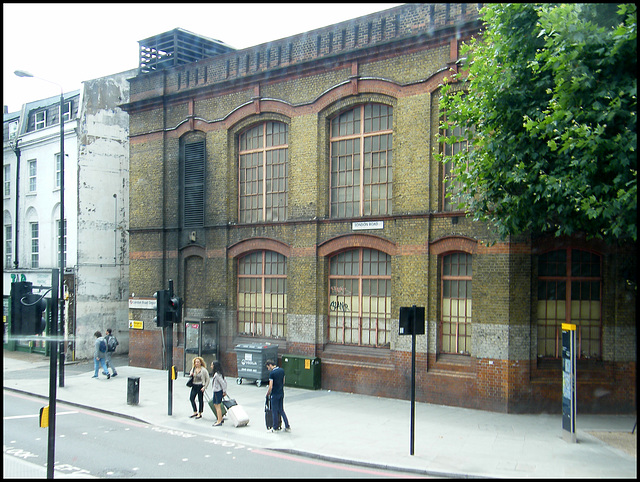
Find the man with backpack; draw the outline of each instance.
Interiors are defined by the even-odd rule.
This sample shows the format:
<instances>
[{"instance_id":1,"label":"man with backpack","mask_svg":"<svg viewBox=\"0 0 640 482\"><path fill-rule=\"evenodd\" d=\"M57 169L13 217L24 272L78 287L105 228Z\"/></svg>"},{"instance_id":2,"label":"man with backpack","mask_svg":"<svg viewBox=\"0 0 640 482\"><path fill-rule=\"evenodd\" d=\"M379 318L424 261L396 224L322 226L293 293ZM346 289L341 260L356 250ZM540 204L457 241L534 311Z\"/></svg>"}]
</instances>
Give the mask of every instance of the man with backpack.
<instances>
[{"instance_id":1,"label":"man with backpack","mask_svg":"<svg viewBox=\"0 0 640 482\"><path fill-rule=\"evenodd\" d=\"M91 378L98 378L98 366L101 365L103 370L103 374L107 376L107 379L110 379L110 375L108 370L106 366L106 361L107 345L105 340L100 331L95 331L94 336L96 337L94 355L94 376Z\"/></svg>"},{"instance_id":2,"label":"man with backpack","mask_svg":"<svg viewBox=\"0 0 640 482\"><path fill-rule=\"evenodd\" d=\"M119 343L116 337L112 333L112 329L110 328L106 330L107 333L105 337L105 341L107 346L106 361L107 371L110 367L113 371L112 377L117 376L117 372L113 363L111 357Z\"/></svg>"}]
</instances>

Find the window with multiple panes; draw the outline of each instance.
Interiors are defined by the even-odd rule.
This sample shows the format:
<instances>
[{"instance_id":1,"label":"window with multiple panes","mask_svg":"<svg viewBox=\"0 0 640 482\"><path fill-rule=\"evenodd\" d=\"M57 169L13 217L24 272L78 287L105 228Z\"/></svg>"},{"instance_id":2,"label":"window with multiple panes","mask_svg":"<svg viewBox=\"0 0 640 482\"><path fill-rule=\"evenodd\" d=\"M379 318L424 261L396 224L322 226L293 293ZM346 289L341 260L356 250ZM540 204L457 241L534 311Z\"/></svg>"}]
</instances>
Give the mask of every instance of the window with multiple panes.
<instances>
[{"instance_id":1,"label":"window with multiple panes","mask_svg":"<svg viewBox=\"0 0 640 482\"><path fill-rule=\"evenodd\" d=\"M564 249L547 252L538 258L537 343L537 356L543 358L560 358L562 354L562 323L576 324L576 335L578 347L577 353L579 358L601 358L601 328L602 324L601 303L602 296L601 257L593 252L576 249Z\"/></svg>"},{"instance_id":2,"label":"window with multiple panes","mask_svg":"<svg viewBox=\"0 0 640 482\"><path fill-rule=\"evenodd\" d=\"M6 269L11 268L12 264L12 225L5 225L5 263L4 265Z\"/></svg>"},{"instance_id":3,"label":"window with multiple panes","mask_svg":"<svg viewBox=\"0 0 640 482\"><path fill-rule=\"evenodd\" d=\"M390 214L392 210L392 175L393 107L379 104L365 104L342 113L332 119L330 131L331 156L330 195L330 214L331 218L355 217Z\"/></svg>"},{"instance_id":4,"label":"window with multiple panes","mask_svg":"<svg viewBox=\"0 0 640 482\"><path fill-rule=\"evenodd\" d=\"M277 338L286 338L287 294L287 261L285 256L272 251L257 251L244 256L238 260L238 284L237 307L238 333L242 335L257 336Z\"/></svg>"},{"instance_id":5,"label":"window with multiple panes","mask_svg":"<svg viewBox=\"0 0 640 482\"><path fill-rule=\"evenodd\" d=\"M8 164L4 165L3 173L4 185L4 195L5 197L10 196L11 192L11 187L10 166L11 165Z\"/></svg>"},{"instance_id":6,"label":"window with multiple panes","mask_svg":"<svg viewBox=\"0 0 640 482\"><path fill-rule=\"evenodd\" d=\"M455 175L452 171L452 161L450 160L443 165L443 186L442 193L443 197L442 204L444 211L455 211L459 210L458 205L458 198L456 194L460 191L460 182L455 179ZM470 145L465 135L465 130L459 126L452 126L445 131L444 135L448 137L453 136L463 139L456 142L443 144L443 157L450 158L462 151L469 151Z\"/></svg>"},{"instance_id":7,"label":"window with multiple panes","mask_svg":"<svg viewBox=\"0 0 640 482\"><path fill-rule=\"evenodd\" d=\"M185 143L184 148L183 177L184 181L183 192L183 221L184 227L204 227L205 195L205 171L206 157L205 140L195 142Z\"/></svg>"},{"instance_id":8,"label":"window with multiple panes","mask_svg":"<svg viewBox=\"0 0 640 482\"><path fill-rule=\"evenodd\" d=\"M239 137L239 219L241 223L285 221L287 212L288 192L288 125L281 122L266 122L255 126L243 132Z\"/></svg>"},{"instance_id":9,"label":"window with multiple panes","mask_svg":"<svg viewBox=\"0 0 640 482\"><path fill-rule=\"evenodd\" d=\"M67 102L64 102L62 111L63 113L63 119L65 122L70 120L71 116L71 101Z\"/></svg>"},{"instance_id":10,"label":"window with multiple panes","mask_svg":"<svg viewBox=\"0 0 640 482\"><path fill-rule=\"evenodd\" d=\"M344 344L388 347L390 340L391 298L391 257L385 253L371 249L361 248L343 252L330 259L329 290L329 342Z\"/></svg>"},{"instance_id":11,"label":"window with multiple panes","mask_svg":"<svg viewBox=\"0 0 640 482\"><path fill-rule=\"evenodd\" d=\"M31 268L39 268L39 226L37 222L30 223L31 239Z\"/></svg>"},{"instance_id":12,"label":"window with multiple panes","mask_svg":"<svg viewBox=\"0 0 640 482\"><path fill-rule=\"evenodd\" d=\"M18 123L17 121L15 122L10 122L8 126L8 129L9 139L12 139L16 137L18 130Z\"/></svg>"},{"instance_id":13,"label":"window with multiple panes","mask_svg":"<svg viewBox=\"0 0 640 482\"><path fill-rule=\"evenodd\" d=\"M46 127L46 111L43 110L35 113L35 129L37 130L42 129Z\"/></svg>"},{"instance_id":14,"label":"window with multiple panes","mask_svg":"<svg viewBox=\"0 0 640 482\"><path fill-rule=\"evenodd\" d=\"M61 157L59 152L55 156L56 159L55 172L56 177L55 182L55 186L56 188L60 188L61 184Z\"/></svg>"},{"instance_id":15,"label":"window with multiple panes","mask_svg":"<svg viewBox=\"0 0 640 482\"><path fill-rule=\"evenodd\" d=\"M28 180L29 192L36 192L37 186L37 160L28 160Z\"/></svg>"},{"instance_id":16,"label":"window with multiple panes","mask_svg":"<svg viewBox=\"0 0 640 482\"><path fill-rule=\"evenodd\" d=\"M440 353L445 353L469 355L471 346L472 310L472 255L464 252L457 252L443 256L441 266L441 314L439 330Z\"/></svg>"},{"instance_id":17,"label":"window with multiple panes","mask_svg":"<svg viewBox=\"0 0 640 482\"><path fill-rule=\"evenodd\" d=\"M63 250L64 264L66 267L67 249L67 221L65 218L64 223L63 244ZM57 232L56 230L57 248L57 264L59 263L60 255L60 222L59 218L56 222L56 226Z\"/></svg>"}]
</instances>

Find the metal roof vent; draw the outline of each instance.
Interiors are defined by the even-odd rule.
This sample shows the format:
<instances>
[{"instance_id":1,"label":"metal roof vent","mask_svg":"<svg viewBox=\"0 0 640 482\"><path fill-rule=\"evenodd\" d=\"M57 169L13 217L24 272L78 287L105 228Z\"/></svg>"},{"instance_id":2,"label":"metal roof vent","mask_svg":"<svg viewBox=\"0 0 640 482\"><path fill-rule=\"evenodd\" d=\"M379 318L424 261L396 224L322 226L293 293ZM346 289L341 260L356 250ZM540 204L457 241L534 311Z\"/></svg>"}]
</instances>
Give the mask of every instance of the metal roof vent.
<instances>
[{"instance_id":1,"label":"metal roof vent","mask_svg":"<svg viewBox=\"0 0 640 482\"><path fill-rule=\"evenodd\" d=\"M142 74L158 70L166 69L212 57L236 50L234 48L220 41L192 33L179 28L139 41L140 60L139 69Z\"/></svg>"}]
</instances>

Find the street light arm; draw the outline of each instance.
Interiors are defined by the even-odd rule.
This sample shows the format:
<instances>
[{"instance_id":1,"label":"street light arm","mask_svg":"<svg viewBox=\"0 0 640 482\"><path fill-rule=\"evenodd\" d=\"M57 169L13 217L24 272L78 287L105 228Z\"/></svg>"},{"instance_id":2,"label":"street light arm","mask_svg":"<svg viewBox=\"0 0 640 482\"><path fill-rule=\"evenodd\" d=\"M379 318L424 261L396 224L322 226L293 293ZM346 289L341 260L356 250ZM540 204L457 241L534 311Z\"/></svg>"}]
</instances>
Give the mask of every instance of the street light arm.
<instances>
[{"instance_id":1,"label":"street light arm","mask_svg":"<svg viewBox=\"0 0 640 482\"><path fill-rule=\"evenodd\" d=\"M13 72L15 73L14 74L19 77L30 78L36 78L43 81L53 84L57 86L63 91L63 89L61 85L57 83L47 79L39 77L34 75L29 72L22 70L17 70Z\"/></svg>"}]
</instances>

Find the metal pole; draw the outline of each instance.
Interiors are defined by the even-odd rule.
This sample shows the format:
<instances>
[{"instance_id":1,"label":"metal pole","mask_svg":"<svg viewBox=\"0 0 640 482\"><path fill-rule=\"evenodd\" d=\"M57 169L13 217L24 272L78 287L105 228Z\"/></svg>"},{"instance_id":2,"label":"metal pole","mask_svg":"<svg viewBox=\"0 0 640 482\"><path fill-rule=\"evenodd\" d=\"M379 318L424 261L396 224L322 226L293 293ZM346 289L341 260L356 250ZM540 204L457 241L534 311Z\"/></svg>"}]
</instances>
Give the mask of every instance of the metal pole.
<instances>
[{"instance_id":1,"label":"metal pole","mask_svg":"<svg viewBox=\"0 0 640 482\"><path fill-rule=\"evenodd\" d=\"M14 246L14 269L18 270L19 264L19 203L20 169L20 152L19 143L21 139L17 138L15 144L14 151L16 155L17 162L16 163L16 189L15 212L15 224L14 237L15 241Z\"/></svg>"},{"instance_id":2,"label":"metal pole","mask_svg":"<svg viewBox=\"0 0 640 482\"><path fill-rule=\"evenodd\" d=\"M64 166L65 162L64 141L64 115L63 111L64 105L64 96L63 91L61 88L60 99L60 198L60 225L59 234L60 238L59 242L60 250L60 280L59 285L60 293L59 297L60 309L60 320L59 318L60 327L59 331L60 337L60 373L59 386L64 388L64 373L65 351L64 341L65 323L64 313L65 309L64 282L65 263L64 256L64 235L65 231L64 202Z\"/></svg>"},{"instance_id":3,"label":"metal pole","mask_svg":"<svg viewBox=\"0 0 640 482\"><path fill-rule=\"evenodd\" d=\"M172 393L173 383L172 376L173 354L172 355L173 349L172 345L173 341L173 317L169 322L165 319L167 337L166 345L167 355L166 357L167 361L168 383L168 415L172 416ZM169 303L174 294L173 287L173 280L169 279Z\"/></svg>"},{"instance_id":4,"label":"metal pole","mask_svg":"<svg viewBox=\"0 0 640 482\"><path fill-rule=\"evenodd\" d=\"M56 369L58 345L57 341L58 331L58 313L57 309L58 303L58 269L52 269L52 304L51 302L52 311L51 315L52 321L50 327L50 336L51 342L49 343L50 351L49 410L48 437L47 466L47 478L53 480L55 460L55 443L56 401Z\"/></svg>"},{"instance_id":5,"label":"metal pole","mask_svg":"<svg viewBox=\"0 0 640 482\"><path fill-rule=\"evenodd\" d=\"M413 305L411 315L412 348L411 371L411 417L410 440L410 455L414 456L414 444L415 422L415 368L416 346L416 305Z\"/></svg>"}]
</instances>

